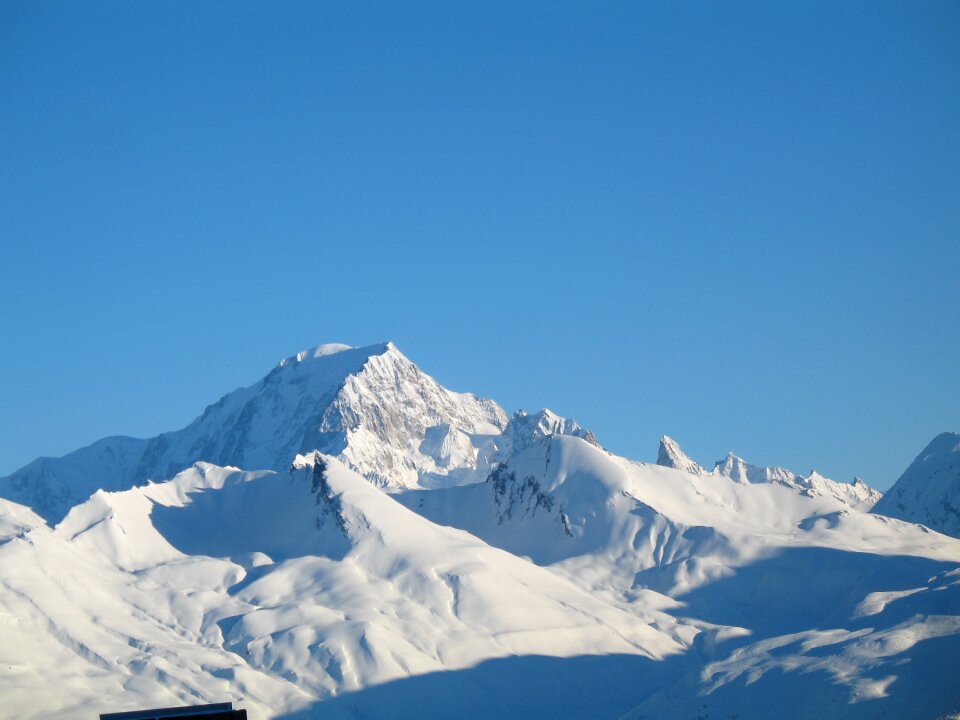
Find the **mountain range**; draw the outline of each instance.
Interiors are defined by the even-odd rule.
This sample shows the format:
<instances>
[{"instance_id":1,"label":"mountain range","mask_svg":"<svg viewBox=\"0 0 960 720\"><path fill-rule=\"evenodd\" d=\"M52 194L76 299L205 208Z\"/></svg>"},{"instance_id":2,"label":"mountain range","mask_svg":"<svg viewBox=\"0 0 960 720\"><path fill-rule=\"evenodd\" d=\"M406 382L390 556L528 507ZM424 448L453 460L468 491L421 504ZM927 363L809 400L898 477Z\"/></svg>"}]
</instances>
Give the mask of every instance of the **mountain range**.
<instances>
[{"instance_id":1,"label":"mountain range","mask_svg":"<svg viewBox=\"0 0 960 720\"><path fill-rule=\"evenodd\" d=\"M960 434L939 435L884 496L858 479L848 483L774 467L756 467L731 453L708 471L664 436L654 465L616 456L590 431L549 411L506 413L495 401L444 389L389 342L362 348L326 344L283 360L258 383L225 395L185 428L147 439L111 436L60 458L39 458L0 482L0 717L61 718L147 707L231 700L257 718L766 718L948 717L960 711L960 687L952 670L960 656Z\"/></svg>"}]
</instances>

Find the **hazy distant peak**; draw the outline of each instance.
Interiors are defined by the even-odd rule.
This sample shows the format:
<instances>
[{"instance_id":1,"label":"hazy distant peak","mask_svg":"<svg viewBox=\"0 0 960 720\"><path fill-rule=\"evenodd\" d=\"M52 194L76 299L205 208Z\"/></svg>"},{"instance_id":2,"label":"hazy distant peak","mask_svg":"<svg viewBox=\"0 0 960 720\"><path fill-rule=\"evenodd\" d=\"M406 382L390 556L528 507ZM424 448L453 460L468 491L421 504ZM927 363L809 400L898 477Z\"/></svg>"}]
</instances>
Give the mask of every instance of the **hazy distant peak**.
<instances>
[{"instance_id":1,"label":"hazy distant peak","mask_svg":"<svg viewBox=\"0 0 960 720\"><path fill-rule=\"evenodd\" d=\"M943 432L935 437L928 445L921 454L921 459L925 460L936 457L960 453L960 433L954 432Z\"/></svg>"},{"instance_id":2,"label":"hazy distant peak","mask_svg":"<svg viewBox=\"0 0 960 720\"><path fill-rule=\"evenodd\" d=\"M684 453L677 442L668 436L663 436L660 441L657 464L700 476L709 475L726 478L740 484L778 484L807 495L818 495L832 497L857 510L869 511L882 495L858 478L852 483L837 482L813 470L805 477L779 466L770 467L753 465L731 451L721 460L716 462L712 471L707 471Z\"/></svg>"},{"instance_id":3,"label":"hazy distant peak","mask_svg":"<svg viewBox=\"0 0 960 720\"><path fill-rule=\"evenodd\" d=\"M940 532L960 537L960 433L945 432L936 436L924 449L874 508L876 513L913 522L921 523Z\"/></svg>"}]
</instances>

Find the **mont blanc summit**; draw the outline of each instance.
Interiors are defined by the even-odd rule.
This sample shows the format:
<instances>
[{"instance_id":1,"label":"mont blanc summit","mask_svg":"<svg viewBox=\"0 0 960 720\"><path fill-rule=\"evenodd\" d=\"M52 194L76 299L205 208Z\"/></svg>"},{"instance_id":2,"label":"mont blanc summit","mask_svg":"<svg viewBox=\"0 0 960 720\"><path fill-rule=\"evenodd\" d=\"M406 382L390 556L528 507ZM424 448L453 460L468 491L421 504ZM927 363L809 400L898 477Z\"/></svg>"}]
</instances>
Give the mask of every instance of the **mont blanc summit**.
<instances>
[{"instance_id":1,"label":"mont blanc summit","mask_svg":"<svg viewBox=\"0 0 960 720\"><path fill-rule=\"evenodd\" d=\"M423 484L451 482L477 470L484 439L500 433L508 423L505 413L495 402L446 390L407 359L391 342L357 348L329 343L284 359L258 383L226 394L186 427L148 439L109 437L60 458L40 458L0 482L0 494L29 506L51 521L60 520L72 506L97 489L118 490L170 477L197 461L244 468L285 470L297 453L318 450L337 457L380 486L417 487Z\"/></svg>"},{"instance_id":2,"label":"mont blanc summit","mask_svg":"<svg viewBox=\"0 0 960 720\"><path fill-rule=\"evenodd\" d=\"M99 712L233 700L256 718L753 718L808 718L945 717L960 711L960 690L952 669L960 660L960 541L956 537L957 434L937 437L885 497L858 479L850 483L751 464L731 453L708 470L664 436L655 465L616 456L591 431L548 410L506 412L494 401L445 389L389 342L360 348L328 344L285 358L260 381L223 396L186 427L146 439L111 436L60 458L40 458L0 481L0 718L94 717Z\"/></svg>"}]
</instances>

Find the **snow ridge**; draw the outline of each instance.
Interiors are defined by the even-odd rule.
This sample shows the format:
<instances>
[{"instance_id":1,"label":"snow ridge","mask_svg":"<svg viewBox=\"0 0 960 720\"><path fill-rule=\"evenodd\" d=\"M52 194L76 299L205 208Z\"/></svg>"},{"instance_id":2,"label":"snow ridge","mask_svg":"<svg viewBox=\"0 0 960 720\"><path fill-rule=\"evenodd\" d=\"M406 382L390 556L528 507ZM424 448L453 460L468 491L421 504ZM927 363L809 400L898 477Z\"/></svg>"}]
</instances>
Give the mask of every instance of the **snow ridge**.
<instances>
[{"instance_id":1,"label":"snow ridge","mask_svg":"<svg viewBox=\"0 0 960 720\"><path fill-rule=\"evenodd\" d=\"M832 497L857 510L869 511L882 496L880 492L870 487L860 477L855 477L853 483L842 483L826 477L814 470L806 477L779 466L769 467L755 466L731 452L722 460L716 462L713 470L709 473L701 466L684 454L677 442L665 435L660 442L657 464L702 476L710 475L728 478L738 483L772 483L779 484L806 495Z\"/></svg>"}]
</instances>

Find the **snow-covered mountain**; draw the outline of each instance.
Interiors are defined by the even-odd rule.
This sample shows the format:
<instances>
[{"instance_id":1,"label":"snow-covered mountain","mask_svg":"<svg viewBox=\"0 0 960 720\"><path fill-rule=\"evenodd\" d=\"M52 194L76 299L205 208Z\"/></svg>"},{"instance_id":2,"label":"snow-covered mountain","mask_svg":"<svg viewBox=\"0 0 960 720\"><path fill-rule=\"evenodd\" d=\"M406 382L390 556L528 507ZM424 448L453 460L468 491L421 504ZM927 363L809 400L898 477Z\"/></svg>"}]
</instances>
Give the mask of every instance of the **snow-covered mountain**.
<instances>
[{"instance_id":1,"label":"snow-covered mountain","mask_svg":"<svg viewBox=\"0 0 960 720\"><path fill-rule=\"evenodd\" d=\"M696 475L701 476L706 475L707 471L695 461L685 454L678 443L668 436L664 435L661 438L658 450L657 465L672 468Z\"/></svg>"},{"instance_id":2,"label":"snow-covered mountain","mask_svg":"<svg viewBox=\"0 0 960 720\"><path fill-rule=\"evenodd\" d=\"M690 649L702 662L655 689L628 717L767 717L774 706L783 717L873 718L879 713L907 717L937 717L960 707L960 694L940 664L947 657L960 659L960 543L924 528L856 510L845 497L773 481L747 482L716 472L679 470L620 459L578 438L558 435L544 438L499 466L483 484L430 491L406 491L397 499L437 523L464 528L490 544L531 559L611 602L661 607L698 630ZM666 444L659 457L680 448ZM791 707L780 707L784 698L791 698Z\"/></svg>"},{"instance_id":3,"label":"snow-covered mountain","mask_svg":"<svg viewBox=\"0 0 960 720\"><path fill-rule=\"evenodd\" d=\"M828 478L813 470L805 477L780 466L764 467L752 465L731 452L723 459L717 462L710 473L684 453L677 442L668 436L662 436L660 443L657 464L702 476L709 474L726 477L740 483L776 483L807 495L832 497L853 508L863 511L869 511L882 497L882 493L870 487L860 477L855 477L852 483L843 483Z\"/></svg>"},{"instance_id":4,"label":"snow-covered mountain","mask_svg":"<svg viewBox=\"0 0 960 720\"><path fill-rule=\"evenodd\" d=\"M77 507L52 531L43 525L0 546L0 618L4 618L0 670L3 717L58 717L97 713L106 697L115 709L242 696L243 704L259 718L302 709L316 700L414 675L465 668L496 658L537 655L565 658L583 653L629 655L651 662L682 653L691 630L661 610L628 610L603 602L560 575L489 546L467 533L435 525L406 509L331 456L298 456L290 473L246 472L199 463L167 482L114 493L99 491Z\"/></svg>"},{"instance_id":5,"label":"snow-covered mountain","mask_svg":"<svg viewBox=\"0 0 960 720\"><path fill-rule=\"evenodd\" d=\"M865 486L753 466L732 454L708 472L665 436L655 465L632 461L605 451L592 432L547 410L508 417L494 402L445 390L389 344L357 349L328 345L287 359L257 385L228 394L187 428L149 440L110 438L58 460L39 460L0 482L0 574L0 718L59 718L146 707L232 700L255 718L533 718L767 718L772 710L784 718L946 717L960 711L960 693L951 670L960 659L960 541L920 525L867 512L879 494ZM932 444L914 477L942 479L957 454L954 446Z\"/></svg>"},{"instance_id":6,"label":"snow-covered mountain","mask_svg":"<svg viewBox=\"0 0 960 720\"><path fill-rule=\"evenodd\" d=\"M873 512L921 524L946 534L960 538L960 433L945 432L939 435L925 448L875 507Z\"/></svg>"},{"instance_id":7,"label":"snow-covered mountain","mask_svg":"<svg viewBox=\"0 0 960 720\"><path fill-rule=\"evenodd\" d=\"M507 423L506 415L494 401L448 391L408 360L391 342L360 348L329 344L284 359L257 384L228 393L185 428L145 440L125 437L106 438L61 458L40 458L0 481L0 495L26 505L53 522L97 489L122 490L148 481L168 478L197 461L246 468L284 470L296 453L317 450L336 456L377 484L404 487L431 486L472 480L477 470L484 471L487 458L478 451L490 435L499 435Z\"/></svg>"},{"instance_id":8,"label":"snow-covered mountain","mask_svg":"<svg viewBox=\"0 0 960 720\"><path fill-rule=\"evenodd\" d=\"M489 543L547 566L571 566L573 577L590 577L590 588L604 587L626 598L637 588L650 588L674 597L727 575L736 568L747 565L776 547L788 547L798 542L816 547L835 547L839 542L846 550L938 556L945 539L913 524L890 523L884 518L858 511L830 493L797 492L797 488L777 482L746 483L719 473L693 473L622 459L575 436L553 435L527 447L498 466L484 483L427 491L405 491L396 500L437 523L463 528Z\"/></svg>"}]
</instances>

